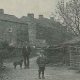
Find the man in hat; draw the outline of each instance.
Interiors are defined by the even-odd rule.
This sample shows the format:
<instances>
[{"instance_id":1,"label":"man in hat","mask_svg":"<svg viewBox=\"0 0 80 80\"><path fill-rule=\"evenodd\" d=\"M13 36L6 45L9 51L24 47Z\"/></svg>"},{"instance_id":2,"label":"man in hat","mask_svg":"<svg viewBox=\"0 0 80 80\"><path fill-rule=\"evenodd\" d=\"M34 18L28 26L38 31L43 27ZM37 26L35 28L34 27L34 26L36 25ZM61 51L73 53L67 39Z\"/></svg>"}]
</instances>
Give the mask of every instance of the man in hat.
<instances>
[{"instance_id":1,"label":"man in hat","mask_svg":"<svg viewBox=\"0 0 80 80\"><path fill-rule=\"evenodd\" d=\"M39 68L38 73L39 79L41 79L41 74L42 72L42 76L43 80L45 77L44 76L44 72L46 64L46 57L44 55L44 51L42 49L39 54L38 52L39 56L37 59L37 63Z\"/></svg>"}]
</instances>

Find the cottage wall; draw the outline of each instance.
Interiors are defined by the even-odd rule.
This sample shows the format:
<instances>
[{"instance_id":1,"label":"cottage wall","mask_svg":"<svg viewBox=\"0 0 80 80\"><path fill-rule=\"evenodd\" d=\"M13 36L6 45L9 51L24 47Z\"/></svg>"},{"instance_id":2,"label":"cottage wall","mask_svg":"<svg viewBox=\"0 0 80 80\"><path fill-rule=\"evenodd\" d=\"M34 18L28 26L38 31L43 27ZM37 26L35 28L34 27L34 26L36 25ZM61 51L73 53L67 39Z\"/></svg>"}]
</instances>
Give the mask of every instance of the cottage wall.
<instances>
[{"instance_id":1,"label":"cottage wall","mask_svg":"<svg viewBox=\"0 0 80 80\"><path fill-rule=\"evenodd\" d=\"M24 24L21 24L21 23L15 23L15 22L5 21L4 20L2 21L2 20L0 20L0 39L2 41L4 40L4 41L8 41L10 44L12 44L12 45L16 45L18 41L20 42L21 40L23 40L23 37L25 36L26 38L25 39L25 41L28 40L28 26ZM21 34L20 31L23 31L24 34L22 35L23 37L21 37ZM26 32L27 34L24 33ZM25 35L23 36L23 35Z\"/></svg>"}]
</instances>

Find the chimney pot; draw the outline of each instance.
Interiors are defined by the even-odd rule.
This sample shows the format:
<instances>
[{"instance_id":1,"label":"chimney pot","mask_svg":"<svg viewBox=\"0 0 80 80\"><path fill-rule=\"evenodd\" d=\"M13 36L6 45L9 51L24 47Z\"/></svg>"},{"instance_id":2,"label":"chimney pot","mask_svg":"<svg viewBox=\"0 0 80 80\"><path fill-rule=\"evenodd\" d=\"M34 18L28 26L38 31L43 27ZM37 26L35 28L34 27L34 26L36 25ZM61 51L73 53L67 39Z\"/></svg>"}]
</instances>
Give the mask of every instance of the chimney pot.
<instances>
[{"instance_id":1,"label":"chimney pot","mask_svg":"<svg viewBox=\"0 0 80 80\"><path fill-rule=\"evenodd\" d=\"M43 19L45 17L43 15L39 15L39 19Z\"/></svg>"},{"instance_id":2,"label":"chimney pot","mask_svg":"<svg viewBox=\"0 0 80 80\"><path fill-rule=\"evenodd\" d=\"M34 14L33 13L29 13L28 16L28 18L33 19L34 18Z\"/></svg>"},{"instance_id":3,"label":"chimney pot","mask_svg":"<svg viewBox=\"0 0 80 80\"><path fill-rule=\"evenodd\" d=\"M4 14L4 9L0 9L0 14Z\"/></svg>"}]
</instances>

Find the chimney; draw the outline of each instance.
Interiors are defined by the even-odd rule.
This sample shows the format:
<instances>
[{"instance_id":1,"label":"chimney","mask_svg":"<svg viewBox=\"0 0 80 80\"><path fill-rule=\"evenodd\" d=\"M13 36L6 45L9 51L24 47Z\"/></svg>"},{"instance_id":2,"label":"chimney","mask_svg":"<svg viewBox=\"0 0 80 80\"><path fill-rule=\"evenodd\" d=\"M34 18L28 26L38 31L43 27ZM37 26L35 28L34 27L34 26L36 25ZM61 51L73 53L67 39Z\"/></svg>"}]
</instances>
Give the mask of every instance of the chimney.
<instances>
[{"instance_id":1,"label":"chimney","mask_svg":"<svg viewBox=\"0 0 80 80\"><path fill-rule=\"evenodd\" d=\"M43 15L39 15L39 19L43 19L45 17Z\"/></svg>"},{"instance_id":2,"label":"chimney","mask_svg":"<svg viewBox=\"0 0 80 80\"><path fill-rule=\"evenodd\" d=\"M34 14L33 13L29 13L28 16L28 18L33 19L34 19Z\"/></svg>"},{"instance_id":3,"label":"chimney","mask_svg":"<svg viewBox=\"0 0 80 80\"><path fill-rule=\"evenodd\" d=\"M54 21L54 17L50 17L50 20Z\"/></svg>"},{"instance_id":4,"label":"chimney","mask_svg":"<svg viewBox=\"0 0 80 80\"><path fill-rule=\"evenodd\" d=\"M4 14L4 9L0 9L0 14Z\"/></svg>"}]
</instances>

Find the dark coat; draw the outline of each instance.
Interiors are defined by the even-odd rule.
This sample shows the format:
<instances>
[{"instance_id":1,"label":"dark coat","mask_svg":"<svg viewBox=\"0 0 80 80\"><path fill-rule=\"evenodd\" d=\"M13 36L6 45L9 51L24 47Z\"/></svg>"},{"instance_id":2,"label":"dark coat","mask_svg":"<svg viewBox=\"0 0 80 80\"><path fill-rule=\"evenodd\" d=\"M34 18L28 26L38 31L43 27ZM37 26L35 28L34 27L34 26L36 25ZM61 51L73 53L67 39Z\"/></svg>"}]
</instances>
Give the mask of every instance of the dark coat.
<instances>
[{"instance_id":1,"label":"dark coat","mask_svg":"<svg viewBox=\"0 0 80 80\"><path fill-rule=\"evenodd\" d=\"M39 67L45 67L46 65L46 57L45 56L41 57L39 56L37 59L37 63Z\"/></svg>"},{"instance_id":2,"label":"dark coat","mask_svg":"<svg viewBox=\"0 0 80 80\"><path fill-rule=\"evenodd\" d=\"M25 58L25 56L29 56L31 52L31 48L29 47L25 48L27 47L23 47L22 50L22 54Z\"/></svg>"},{"instance_id":3,"label":"dark coat","mask_svg":"<svg viewBox=\"0 0 80 80\"><path fill-rule=\"evenodd\" d=\"M27 47L28 52L29 56L31 52L32 51L30 46Z\"/></svg>"}]
</instances>

